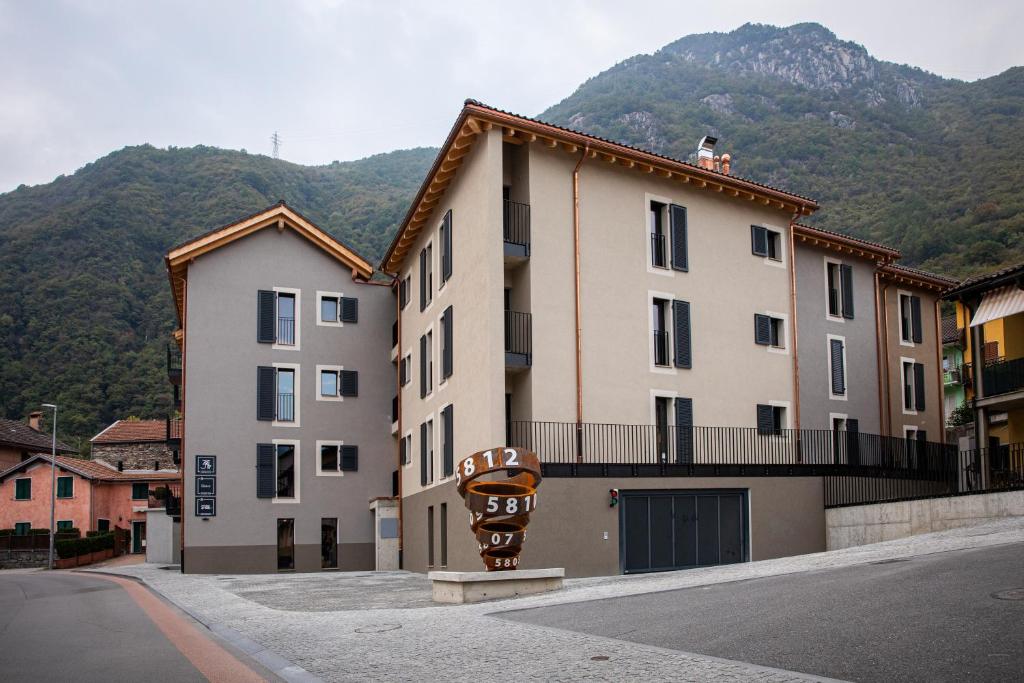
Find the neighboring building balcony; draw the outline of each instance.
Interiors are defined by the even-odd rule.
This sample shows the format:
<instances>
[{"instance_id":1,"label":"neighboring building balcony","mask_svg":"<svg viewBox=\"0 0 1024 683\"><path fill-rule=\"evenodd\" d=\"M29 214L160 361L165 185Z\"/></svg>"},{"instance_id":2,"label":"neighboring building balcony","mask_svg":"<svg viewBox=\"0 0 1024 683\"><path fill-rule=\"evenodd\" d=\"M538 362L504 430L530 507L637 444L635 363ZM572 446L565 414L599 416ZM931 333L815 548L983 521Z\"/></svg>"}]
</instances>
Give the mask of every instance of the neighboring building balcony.
<instances>
[{"instance_id":1,"label":"neighboring building balcony","mask_svg":"<svg viewBox=\"0 0 1024 683\"><path fill-rule=\"evenodd\" d=\"M503 226L504 254L506 263L515 263L529 258L530 252L530 205L505 199L503 207Z\"/></svg>"},{"instance_id":2,"label":"neighboring building balcony","mask_svg":"<svg viewBox=\"0 0 1024 683\"><path fill-rule=\"evenodd\" d=\"M975 403L979 407L988 407L1006 410L1024 406L1024 358L1008 359L1000 359L987 362L981 370L981 387Z\"/></svg>"},{"instance_id":3,"label":"neighboring building balcony","mask_svg":"<svg viewBox=\"0 0 1024 683\"><path fill-rule=\"evenodd\" d=\"M504 325L504 340L505 362L507 368L526 368L532 366L532 314L506 310Z\"/></svg>"},{"instance_id":4,"label":"neighboring building balcony","mask_svg":"<svg viewBox=\"0 0 1024 683\"><path fill-rule=\"evenodd\" d=\"M943 382L945 386L954 386L962 384L962 366L950 366L943 369Z\"/></svg>"},{"instance_id":5,"label":"neighboring building balcony","mask_svg":"<svg viewBox=\"0 0 1024 683\"><path fill-rule=\"evenodd\" d=\"M182 366L180 349L175 345L168 344L166 348L166 359L168 379L170 383L176 387L180 385L182 380Z\"/></svg>"},{"instance_id":6,"label":"neighboring building balcony","mask_svg":"<svg viewBox=\"0 0 1024 683\"><path fill-rule=\"evenodd\" d=\"M183 418L178 418L166 417L166 430L165 430L167 445L173 447L180 446L183 430Z\"/></svg>"},{"instance_id":7,"label":"neighboring building balcony","mask_svg":"<svg viewBox=\"0 0 1024 683\"><path fill-rule=\"evenodd\" d=\"M628 476L837 476L903 477L946 484L954 479L957 471L956 447L938 443L854 432L823 430L765 430L756 428L708 427L677 427L669 425L643 425L512 421L507 424L509 445L534 451L540 457L545 476L617 477Z\"/></svg>"}]
</instances>

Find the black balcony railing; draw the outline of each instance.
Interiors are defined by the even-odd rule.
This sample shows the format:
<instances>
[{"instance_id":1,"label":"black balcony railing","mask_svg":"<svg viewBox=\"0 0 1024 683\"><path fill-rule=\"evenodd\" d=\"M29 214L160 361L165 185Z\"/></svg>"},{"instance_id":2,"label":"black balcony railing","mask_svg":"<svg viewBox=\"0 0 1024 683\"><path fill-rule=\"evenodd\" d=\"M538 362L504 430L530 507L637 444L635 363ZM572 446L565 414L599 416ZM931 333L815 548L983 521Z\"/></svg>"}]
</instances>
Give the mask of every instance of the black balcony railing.
<instances>
[{"instance_id":1,"label":"black balcony railing","mask_svg":"<svg viewBox=\"0 0 1024 683\"><path fill-rule=\"evenodd\" d=\"M663 330L653 330L654 360L655 365L660 366L669 366L669 336L667 331Z\"/></svg>"},{"instance_id":2,"label":"black balcony railing","mask_svg":"<svg viewBox=\"0 0 1024 683\"><path fill-rule=\"evenodd\" d=\"M651 233L651 249L652 263L653 267L666 268L667 266L666 249L665 234Z\"/></svg>"},{"instance_id":3,"label":"black balcony railing","mask_svg":"<svg viewBox=\"0 0 1024 683\"><path fill-rule=\"evenodd\" d=\"M841 315L840 303L838 290L829 287L828 292L828 299L829 315L837 317Z\"/></svg>"},{"instance_id":4,"label":"black balcony railing","mask_svg":"<svg viewBox=\"0 0 1024 683\"><path fill-rule=\"evenodd\" d=\"M294 317L278 316L277 343L283 345L295 345L295 321Z\"/></svg>"},{"instance_id":5,"label":"black balcony railing","mask_svg":"<svg viewBox=\"0 0 1024 683\"><path fill-rule=\"evenodd\" d=\"M519 248L514 250L518 256L528 256L530 244L530 205L505 199L503 209L503 233L505 245L512 245Z\"/></svg>"},{"instance_id":6,"label":"black balcony railing","mask_svg":"<svg viewBox=\"0 0 1024 683\"><path fill-rule=\"evenodd\" d=\"M283 422L289 422L294 421L294 394L290 393L279 393L277 399L277 420Z\"/></svg>"},{"instance_id":7,"label":"black balcony railing","mask_svg":"<svg viewBox=\"0 0 1024 683\"><path fill-rule=\"evenodd\" d=\"M181 352L176 345L168 344L166 348L166 358L168 378L171 384L176 386L181 384L182 370Z\"/></svg>"},{"instance_id":8,"label":"black balcony railing","mask_svg":"<svg viewBox=\"0 0 1024 683\"><path fill-rule=\"evenodd\" d=\"M1010 360L1001 359L993 362L987 363L982 370L982 397L986 397L1013 392L1024 388L1024 357Z\"/></svg>"},{"instance_id":9,"label":"black balcony railing","mask_svg":"<svg viewBox=\"0 0 1024 683\"><path fill-rule=\"evenodd\" d=\"M504 347L507 365L528 366L532 364L532 314L506 310L505 314L504 337Z\"/></svg>"}]
</instances>

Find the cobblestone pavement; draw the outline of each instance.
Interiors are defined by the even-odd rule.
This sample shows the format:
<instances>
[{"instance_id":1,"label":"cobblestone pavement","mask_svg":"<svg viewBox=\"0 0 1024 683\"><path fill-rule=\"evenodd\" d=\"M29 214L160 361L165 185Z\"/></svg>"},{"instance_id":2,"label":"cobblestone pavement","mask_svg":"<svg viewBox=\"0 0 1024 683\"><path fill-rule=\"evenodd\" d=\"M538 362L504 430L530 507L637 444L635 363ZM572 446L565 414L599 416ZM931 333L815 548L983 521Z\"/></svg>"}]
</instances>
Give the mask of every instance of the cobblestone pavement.
<instances>
[{"instance_id":1,"label":"cobblestone pavement","mask_svg":"<svg viewBox=\"0 0 1024 683\"><path fill-rule=\"evenodd\" d=\"M1024 518L1011 518L976 526L830 552L734 565L668 573L566 580L566 588L556 593L464 606L424 606L427 586L423 576L394 572L382 576L364 572L336 574L228 576L183 575L148 564L107 569L142 580L214 630L230 629L264 646L309 673L328 681L364 681L491 680L495 677L549 680L584 680L771 681L816 680L811 676L595 636L496 619L488 615L511 610L646 593L861 564L941 552L1024 541Z\"/></svg>"}]
</instances>

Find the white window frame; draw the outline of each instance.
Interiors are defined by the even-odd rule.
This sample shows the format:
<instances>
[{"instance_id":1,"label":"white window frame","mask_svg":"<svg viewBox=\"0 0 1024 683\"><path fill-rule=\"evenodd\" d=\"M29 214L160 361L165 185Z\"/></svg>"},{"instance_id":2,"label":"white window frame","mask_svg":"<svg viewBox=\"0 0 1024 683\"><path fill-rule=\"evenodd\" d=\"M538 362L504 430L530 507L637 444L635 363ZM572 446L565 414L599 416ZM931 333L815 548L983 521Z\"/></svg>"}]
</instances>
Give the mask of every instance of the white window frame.
<instances>
[{"instance_id":1,"label":"white window frame","mask_svg":"<svg viewBox=\"0 0 1024 683\"><path fill-rule=\"evenodd\" d=\"M650 424L656 426L657 422L656 417L656 398L668 398L674 400L679 396L678 391L673 390L651 389L650 391L649 404ZM670 409L669 420L669 426L675 426L675 411Z\"/></svg>"},{"instance_id":2,"label":"white window frame","mask_svg":"<svg viewBox=\"0 0 1024 683\"><path fill-rule=\"evenodd\" d=\"M400 365L405 358L409 358L409 366L407 369L407 380L405 384L400 384L400 390L403 391L409 390L413 385L412 367L413 349L409 348L401 352L398 360Z\"/></svg>"},{"instance_id":3,"label":"white window frame","mask_svg":"<svg viewBox=\"0 0 1024 683\"><path fill-rule=\"evenodd\" d=\"M442 484L454 479L455 466L457 463L453 462L453 474L446 477L443 473L443 460L444 456L443 449L444 426L443 413L444 409L454 404L450 402L440 406L437 413L438 419L437 423L438 427L436 430L437 434L437 447L435 450L435 456L437 461L434 467L440 478L435 483ZM453 459L456 451L453 443Z\"/></svg>"},{"instance_id":4,"label":"white window frame","mask_svg":"<svg viewBox=\"0 0 1024 683\"><path fill-rule=\"evenodd\" d=\"M430 311L433 306L435 301L433 281L433 275L435 271L433 243L433 238L421 248L427 251L427 256L426 260L427 268L427 272L423 279L426 285L427 302L422 312L425 316Z\"/></svg>"},{"instance_id":5,"label":"white window frame","mask_svg":"<svg viewBox=\"0 0 1024 683\"><path fill-rule=\"evenodd\" d=\"M426 371L429 390L422 398L423 401L430 401L438 391L437 383L434 380L434 323L432 322L427 327L423 334L427 339L427 347L426 351L427 363Z\"/></svg>"},{"instance_id":6,"label":"white window frame","mask_svg":"<svg viewBox=\"0 0 1024 683\"><path fill-rule=\"evenodd\" d=\"M343 477L344 473L341 469L341 448L344 444L344 441L336 440L317 440L315 456L316 462L316 476L333 477ZM321 450L323 446L336 446L338 449L338 471L326 471L322 469Z\"/></svg>"},{"instance_id":7,"label":"white window frame","mask_svg":"<svg viewBox=\"0 0 1024 683\"><path fill-rule=\"evenodd\" d=\"M844 413L829 412L829 431L847 431L848 414ZM836 419L843 420L843 426L842 430L835 430L833 426Z\"/></svg>"},{"instance_id":8,"label":"white window frame","mask_svg":"<svg viewBox=\"0 0 1024 683\"><path fill-rule=\"evenodd\" d=\"M431 345L438 347L435 354L436 360L436 365L438 369L437 376L437 390L440 391L446 388L448 383L447 378L443 377L442 358L444 338L444 333L442 321L444 310L436 317L436 323L431 325L438 330L438 343ZM454 354L452 358L454 366Z\"/></svg>"},{"instance_id":9,"label":"white window frame","mask_svg":"<svg viewBox=\"0 0 1024 683\"><path fill-rule=\"evenodd\" d=\"M786 232L784 228L768 223L753 223L754 226L763 228L770 232L778 233L779 239L779 259L774 259L769 256L761 257L765 264L771 266L785 269L787 266Z\"/></svg>"},{"instance_id":10,"label":"white window frame","mask_svg":"<svg viewBox=\"0 0 1024 683\"><path fill-rule=\"evenodd\" d=\"M405 305L399 307L399 311L403 311L409 306L412 301L412 294L411 289L413 269L410 267L401 280L405 281L406 285L406 298Z\"/></svg>"},{"instance_id":11,"label":"white window frame","mask_svg":"<svg viewBox=\"0 0 1024 683\"><path fill-rule=\"evenodd\" d=\"M275 419L272 423L272 427L287 427L298 428L301 426L300 415L301 397L300 370L300 363L289 363L275 362L271 365L277 370L293 370L294 384L294 421L278 421L276 418L278 395L279 395L278 386L277 374L275 371Z\"/></svg>"},{"instance_id":12,"label":"white window frame","mask_svg":"<svg viewBox=\"0 0 1024 683\"><path fill-rule=\"evenodd\" d=\"M317 401L334 402L343 402L344 398L341 394L341 373L344 369L344 366L338 365L322 365L318 364L316 367L316 394L315 398ZM321 394L322 374L324 371L329 372L336 372L338 376L337 385L338 395L334 396L325 396Z\"/></svg>"},{"instance_id":13,"label":"white window frame","mask_svg":"<svg viewBox=\"0 0 1024 683\"><path fill-rule=\"evenodd\" d=\"M317 290L316 295L316 325L322 327L344 327L344 323L340 321L341 311L341 301L344 297L343 292L334 292ZM326 322L322 320L321 311L321 303L324 298L333 298L337 299L338 313L338 319L332 322Z\"/></svg>"},{"instance_id":14,"label":"white window frame","mask_svg":"<svg viewBox=\"0 0 1024 683\"><path fill-rule=\"evenodd\" d=\"M906 425L906 423L903 427L903 435L904 439L909 440L917 440L917 434L920 430L920 427L917 425Z\"/></svg>"},{"instance_id":15,"label":"white window frame","mask_svg":"<svg viewBox=\"0 0 1024 683\"><path fill-rule=\"evenodd\" d=\"M765 348L766 353L773 353L781 355L789 355L789 349L790 345L789 338L789 318L788 314L766 310L761 313L770 318L780 320L782 346L773 346L769 343Z\"/></svg>"},{"instance_id":16,"label":"white window frame","mask_svg":"<svg viewBox=\"0 0 1024 683\"><path fill-rule=\"evenodd\" d=\"M913 340L913 325L912 308L909 303L910 297L915 295L906 290L897 290L897 314L898 330L900 337L900 345L912 348L916 347L916 343ZM903 339L903 328L902 323L903 317L903 312L902 307L903 297L907 297L909 322L908 326L910 334L910 339ZM923 317L923 309L922 311L922 319Z\"/></svg>"},{"instance_id":17,"label":"white window frame","mask_svg":"<svg viewBox=\"0 0 1024 683\"><path fill-rule=\"evenodd\" d=\"M301 350L301 289L295 288L274 286L273 290L277 295L284 294L290 294L294 295L295 303L295 310L294 333L295 343L291 345L279 344L276 340L272 345L272 349L277 350L286 350L297 351ZM274 318L275 332L275 341L277 336L279 321L277 296L275 296L275 314ZM319 318L319 311L316 316Z\"/></svg>"},{"instance_id":18,"label":"white window frame","mask_svg":"<svg viewBox=\"0 0 1024 683\"><path fill-rule=\"evenodd\" d=\"M836 401L849 401L850 385L848 380L849 372L846 336L831 334L826 334L827 383L828 389L829 399ZM843 354L843 370L844 374L843 378L846 394L838 395L833 393L831 377L832 360L831 355L831 343L834 339L842 342Z\"/></svg>"},{"instance_id":19,"label":"white window frame","mask_svg":"<svg viewBox=\"0 0 1024 683\"><path fill-rule=\"evenodd\" d=\"M911 366L917 363L916 359L908 357L900 357L900 375L901 379L900 388L900 402L903 415L917 415L916 404L916 386L913 375L910 379L911 385L911 398L912 408L908 409L906 406L905 393L904 393L907 382L906 371L906 364L910 362Z\"/></svg>"},{"instance_id":20,"label":"white window frame","mask_svg":"<svg viewBox=\"0 0 1024 683\"><path fill-rule=\"evenodd\" d=\"M300 441L297 439L273 439L271 443L274 445L274 468L275 494L271 502L278 504L297 504L301 502L301 462ZM277 450L279 445L290 445L294 447L295 459L295 496L292 498L278 498L277 491L278 454ZM316 455L319 456L319 450Z\"/></svg>"},{"instance_id":21,"label":"white window frame","mask_svg":"<svg viewBox=\"0 0 1024 683\"><path fill-rule=\"evenodd\" d=\"M842 271L841 266L845 264L842 260L826 255L823 258L823 266L825 309L825 317L828 321L838 323L845 324L846 320L842 315ZM839 299L838 303L839 315L835 317L829 313L829 301L828 272L830 263L838 266L837 278L839 278L838 287L838 295Z\"/></svg>"},{"instance_id":22,"label":"white window frame","mask_svg":"<svg viewBox=\"0 0 1024 683\"><path fill-rule=\"evenodd\" d=\"M432 413L425 417L423 421L427 426L427 442L429 450L427 455L428 475L426 479L428 488L436 483L435 476L436 472L435 465L436 450L435 443L434 414Z\"/></svg>"},{"instance_id":23,"label":"white window frame","mask_svg":"<svg viewBox=\"0 0 1024 683\"><path fill-rule=\"evenodd\" d=\"M673 356L674 348L674 325L672 305L672 301L677 299L676 295L666 292L648 290L646 303L647 307L647 328L645 335L649 358L649 369L651 373L666 375L677 375L679 369L674 364ZM655 364L654 344L653 343L654 319L653 308L655 299L661 299L667 301L666 320L666 331L668 335L668 366L659 366Z\"/></svg>"},{"instance_id":24,"label":"white window frame","mask_svg":"<svg viewBox=\"0 0 1024 683\"><path fill-rule=\"evenodd\" d=\"M675 277L676 271L671 266L671 233L670 218L671 212L669 207L674 203L670 198L645 192L644 199L644 219L642 223L645 229L644 237L646 269L648 273L668 277ZM666 267L658 267L653 265L652 242L653 227L650 206L652 201L664 204L663 214L663 224L665 231L666 242L665 257Z\"/></svg>"},{"instance_id":25,"label":"white window frame","mask_svg":"<svg viewBox=\"0 0 1024 683\"><path fill-rule=\"evenodd\" d=\"M780 427L782 434L774 435L776 434L768 435L773 438L786 439L787 437L786 432L791 429L792 420L791 413L792 413L790 401L770 400L766 403L774 408L784 408L784 418L783 423Z\"/></svg>"},{"instance_id":26,"label":"white window frame","mask_svg":"<svg viewBox=\"0 0 1024 683\"><path fill-rule=\"evenodd\" d=\"M411 468L415 460L413 450L413 436L414 430L409 429L402 435L402 439L408 439L407 444L407 450L406 450L408 461L402 465L405 468Z\"/></svg>"}]
</instances>

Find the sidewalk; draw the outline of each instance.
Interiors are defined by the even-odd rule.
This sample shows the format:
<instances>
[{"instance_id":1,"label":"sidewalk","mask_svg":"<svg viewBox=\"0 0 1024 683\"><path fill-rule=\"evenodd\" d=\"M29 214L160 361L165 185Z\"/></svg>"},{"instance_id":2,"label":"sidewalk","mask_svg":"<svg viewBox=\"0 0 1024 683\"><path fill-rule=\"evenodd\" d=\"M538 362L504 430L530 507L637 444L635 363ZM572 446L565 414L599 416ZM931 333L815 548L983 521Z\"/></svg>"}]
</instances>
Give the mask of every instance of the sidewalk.
<instances>
[{"instance_id":1,"label":"sidewalk","mask_svg":"<svg viewBox=\"0 0 1024 683\"><path fill-rule=\"evenodd\" d=\"M234 576L183 575L148 564L102 569L139 578L211 628L231 628L321 679L332 681L398 680L407 681L503 678L551 680L748 680L771 681L816 680L810 676L610 639L496 619L488 615L505 611L661 591L867 563L963 549L1024 542L1024 518L1011 518L976 526L825 553L751 563L667 573L566 580L566 589L556 593L466 606L424 606L429 587L423 576L404 572Z\"/></svg>"}]
</instances>

